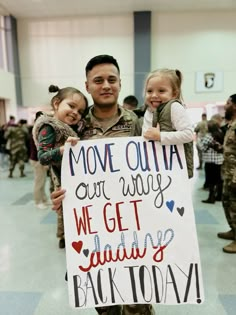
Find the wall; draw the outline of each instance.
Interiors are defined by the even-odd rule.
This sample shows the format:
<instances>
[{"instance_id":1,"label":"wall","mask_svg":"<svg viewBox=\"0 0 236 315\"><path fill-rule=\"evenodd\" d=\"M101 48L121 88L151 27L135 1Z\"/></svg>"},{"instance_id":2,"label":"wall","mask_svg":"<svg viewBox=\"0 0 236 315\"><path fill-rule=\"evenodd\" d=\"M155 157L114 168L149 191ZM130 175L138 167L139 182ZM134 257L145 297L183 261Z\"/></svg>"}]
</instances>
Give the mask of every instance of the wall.
<instances>
[{"instance_id":1,"label":"wall","mask_svg":"<svg viewBox=\"0 0 236 315\"><path fill-rule=\"evenodd\" d=\"M117 58L121 68L122 88L120 96L120 104L125 96L134 92L133 79L134 75L133 28L133 13L128 15L62 18L58 19L18 20L18 34L23 95L23 106L40 106L48 104L52 95L48 95L47 90L49 84L54 83L60 86L73 85L79 87L85 93L84 84L85 78L84 69L88 60L95 55L105 53L113 55ZM234 60L236 55L235 37L236 33L235 12L217 12L152 13L152 46L151 69L160 67L179 68L184 74L183 95L188 106L200 107L206 104L224 103L228 96L236 92L235 87L236 65ZM224 75L224 86L221 92L195 93L195 71L222 71ZM198 111L199 116L202 111Z\"/></svg>"},{"instance_id":2,"label":"wall","mask_svg":"<svg viewBox=\"0 0 236 315\"><path fill-rule=\"evenodd\" d=\"M89 59L99 54L112 54L118 61L121 69L122 87L120 97L120 103L126 95L133 92L133 33L132 14L122 16L84 17L38 20L18 20L18 33L23 96L23 104L26 106L36 106L48 104L50 99L53 95L48 95L48 86L52 83L60 87L72 85L80 89L85 93L85 66Z\"/></svg>"},{"instance_id":3,"label":"wall","mask_svg":"<svg viewBox=\"0 0 236 315\"><path fill-rule=\"evenodd\" d=\"M153 13L152 18L152 69L163 67L177 68L182 71L184 76L183 87L183 95L186 103L190 104L223 102L232 94L236 92L235 82L236 70L236 65L235 61L236 51L235 39L236 35L236 25L235 20L236 16L236 12L204 12L200 13L188 12L175 14L173 13ZM196 71L210 71L223 71L223 89L221 92L195 93L195 75Z\"/></svg>"},{"instance_id":4,"label":"wall","mask_svg":"<svg viewBox=\"0 0 236 315\"><path fill-rule=\"evenodd\" d=\"M0 69L0 98L5 99L6 105L6 118L8 119L10 115L12 115L16 116L17 111L16 102L15 82L15 79L13 74Z\"/></svg>"}]
</instances>

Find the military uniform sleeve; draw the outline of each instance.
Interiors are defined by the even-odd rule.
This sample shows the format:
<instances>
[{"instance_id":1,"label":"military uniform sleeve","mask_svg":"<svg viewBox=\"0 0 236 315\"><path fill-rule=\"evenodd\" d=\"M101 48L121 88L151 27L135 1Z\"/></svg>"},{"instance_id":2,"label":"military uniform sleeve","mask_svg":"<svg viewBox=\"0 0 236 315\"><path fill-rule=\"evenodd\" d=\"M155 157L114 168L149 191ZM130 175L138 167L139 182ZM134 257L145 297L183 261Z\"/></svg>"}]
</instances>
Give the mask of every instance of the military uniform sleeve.
<instances>
[{"instance_id":1,"label":"military uniform sleeve","mask_svg":"<svg viewBox=\"0 0 236 315\"><path fill-rule=\"evenodd\" d=\"M137 119L134 123L134 132L133 136L141 136L142 134L142 121L141 119Z\"/></svg>"},{"instance_id":2,"label":"military uniform sleeve","mask_svg":"<svg viewBox=\"0 0 236 315\"><path fill-rule=\"evenodd\" d=\"M235 189L236 189L236 153L234 148L233 151L234 153L232 158L233 160L232 166L233 168L232 172L233 172L232 184ZM236 125L235 124L233 131L234 137L233 144L234 142L234 146L235 148L236 138Z\"/></svg>"}]
</instances>

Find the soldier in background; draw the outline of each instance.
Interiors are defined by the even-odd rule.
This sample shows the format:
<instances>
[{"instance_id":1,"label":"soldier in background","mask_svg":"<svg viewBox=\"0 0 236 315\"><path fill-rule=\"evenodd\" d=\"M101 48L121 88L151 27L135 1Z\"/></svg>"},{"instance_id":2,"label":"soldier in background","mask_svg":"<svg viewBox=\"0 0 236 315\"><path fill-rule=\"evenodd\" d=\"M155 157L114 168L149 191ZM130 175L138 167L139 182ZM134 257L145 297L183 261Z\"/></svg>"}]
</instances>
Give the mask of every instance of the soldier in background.
<instances>
[{"instance_id":1,"label":"soldier in background","mask_svg":"<svg viewBox=\"0 0 236 315\"><path fill-rule=\"evenodd\" d=\"M13 178L13 172L17 163L19 164L20 176L21 177L25 177L24 169L25 165L25 161L27 158L27 149L26 144L28 140L29 134L27 128L24 126L25 120L20 120L18 124L9 126L6 131L4 135L5 139L10 143L9 150L10 155L9 178Z\"/></svg>"},{"instance_id":2,"label":"soldier in background","mask_svg":"<svg viewBox=\"0 0 236 315\"><path fill-rule=\"evenodd\" d=\"M223 251L227 253L236 253L236 94L232 94L229 98L225 107L225 117L229 123L228 125L228 129L225 136L223 150L224 148L224 160L222 168L223 182L223 193L222 198L223 206L225 213L226 219L231 229L227 232L222 232L218 233L218 237L228 240L232 240L232 242L224 247L223 246Z\"/></svg>"},{"instance_id":3,"label":"soldier in background","mask_svg":"<svg viewBox=\"0 0 236 315\"><path fill-rule=\"evenodd\" d=\"M202 169L203 164L202 155L202 151L199 145L199 144L201 141L205 136L207 132L207 116L204 112L202 115L202 119L196 126L194 130L195 132L197 137L196 142L196 146L198 154L199 161L199 165L197 168L198 170Z\"/></svg>"},{"instance_id":4,"label":"soldier in background","mask_svg":"<svg viewBox=\"0 0 236 315\"><path fill-rule=\"evenodd\" d=\"M123 101L123 108L130 110L134 110L137 109L138 105L138 99L133 95L128 95L130 96L126 96Z\"/></svg>"}]
</instances>

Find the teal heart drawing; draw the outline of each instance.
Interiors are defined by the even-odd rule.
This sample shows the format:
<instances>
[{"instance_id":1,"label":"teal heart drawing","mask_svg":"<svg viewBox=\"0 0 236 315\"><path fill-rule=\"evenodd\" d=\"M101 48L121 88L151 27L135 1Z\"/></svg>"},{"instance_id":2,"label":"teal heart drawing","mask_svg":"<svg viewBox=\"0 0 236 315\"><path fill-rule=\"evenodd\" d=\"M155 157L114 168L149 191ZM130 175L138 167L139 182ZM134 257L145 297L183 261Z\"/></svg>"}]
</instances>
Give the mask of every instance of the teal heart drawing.
<instances>
[{"instance_id":1,"label":"teal heart drawing","mask_svg":"<svg viewBox=\"0 0 236 315\"><path fill-rule=\"evenodd\" d=\"M166 204L169 210L172 212L174 207L174 202L172 199L171 201L167 201Z\"/></svg>"},{"instance_id":2,"label":"teal heart drawing","mask_svg":"<svg viewBox=\"0 0 236 315\"><path fill-rule=\"evenodd\" d=\"M177 210L180 216L183 216L184 212L184 207L179 208L178 206L177 209Z\"/></svg>"}]
</instances>

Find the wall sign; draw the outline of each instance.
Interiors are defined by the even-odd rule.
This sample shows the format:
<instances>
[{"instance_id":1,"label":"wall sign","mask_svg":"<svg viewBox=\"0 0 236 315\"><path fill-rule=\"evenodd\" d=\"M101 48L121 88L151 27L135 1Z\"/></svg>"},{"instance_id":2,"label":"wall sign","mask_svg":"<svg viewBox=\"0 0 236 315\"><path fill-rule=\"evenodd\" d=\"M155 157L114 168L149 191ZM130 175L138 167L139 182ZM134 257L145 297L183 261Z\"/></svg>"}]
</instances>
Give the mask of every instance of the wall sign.
<instances>
[{"instance_id":1,"label":"wall sign","mask_svg":"<svg viewBox=\"0 0 236 315\"><path fill-rule=\"evenodd\" d=\"M201 71L197 71L196 74L195 88L196 92L219 92L223 90L223 72L217 71L207 71L205 72Z\"/></svg>"}]
</instances>

